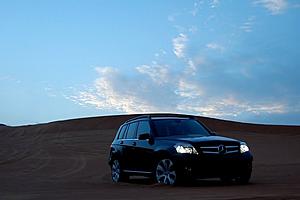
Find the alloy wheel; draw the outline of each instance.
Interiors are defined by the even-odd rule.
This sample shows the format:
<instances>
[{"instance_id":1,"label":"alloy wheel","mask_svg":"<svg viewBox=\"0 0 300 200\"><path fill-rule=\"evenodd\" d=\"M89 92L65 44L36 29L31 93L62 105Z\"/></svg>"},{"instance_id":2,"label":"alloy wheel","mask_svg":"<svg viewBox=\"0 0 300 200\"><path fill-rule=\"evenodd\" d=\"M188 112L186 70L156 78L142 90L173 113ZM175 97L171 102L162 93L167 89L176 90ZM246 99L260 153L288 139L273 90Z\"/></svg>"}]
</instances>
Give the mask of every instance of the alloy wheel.
<instances>
[{"instance_id":1,"label":"alloy wheel","mask_svg":"<svg viewBox=\"0 0 300 200\"><path fill-rule=\"evenodd\" d=\"M115 182L119 182L120 180L121 171L120 164L118 160L114 160L111 167L111 173L112 181Z\"/></svg>"},{"instance_id":2,"label":"alloy wheel","mask_svg":"<svg viewBox=\"0 0 300 200\"><path fill-rule=\"evenodd\" d=\"M169 185L174 185L176 181L176 173L173 162L169 159L163 159L158 162L156 169L156 179L158 183Z\"/></svg>"}]
</instances>

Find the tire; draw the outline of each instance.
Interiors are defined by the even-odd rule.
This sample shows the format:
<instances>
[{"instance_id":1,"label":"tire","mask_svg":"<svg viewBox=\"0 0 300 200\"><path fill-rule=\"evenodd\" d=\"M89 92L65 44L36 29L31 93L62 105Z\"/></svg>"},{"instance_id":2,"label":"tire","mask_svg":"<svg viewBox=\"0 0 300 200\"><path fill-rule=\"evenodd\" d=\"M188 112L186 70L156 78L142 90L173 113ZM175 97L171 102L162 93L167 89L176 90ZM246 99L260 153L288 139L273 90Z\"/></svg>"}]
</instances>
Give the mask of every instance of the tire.
<instances>
[{"instance_id":1,"label":"tire","mask_svg":"<svg viewBox=\"0 0 300 200\"><path fill-rule=\"evenodd\" d=\"M248 184L251 177L251 171L247 172L246 172L242 174L238 177L236 178L236 182L240 184Z\"/></svg>"},{"instance_id":2,"label":"tire","mask_svg":"<svg viewBox=\"0 0 300 200\"><path fill-rule=\"evenodd\" d=\"M157 183L167 185L175 185L177 182L177 175L174 164L171 159L162 159L158 161L155 170L155 176Z\"/></svg>"},{"instance_id":3,"label":"tire","mask_svg":"<svg viewBox=\"0 0 300 200\"><path fill-rule=\"evenodd\" d=\"M117 160L113 160L112 164L111 165L111 178L114 183L122 182L127 180L129 179L128 175L124 174L124 172L122 172L122 169L119 161Z\"/></svg>"},{"instance_id":4,"label":"tire","mask_svg":"<svg viewBox=\"0 0 300 200\"><path fill-rule=\"evenodd\" d=\"M252 163L249 163L247 166L240 175L241 176L239 176L236 178L236 182L240 184L248 184L251 177L252 171Z\"/></svg>"}]
</instances>

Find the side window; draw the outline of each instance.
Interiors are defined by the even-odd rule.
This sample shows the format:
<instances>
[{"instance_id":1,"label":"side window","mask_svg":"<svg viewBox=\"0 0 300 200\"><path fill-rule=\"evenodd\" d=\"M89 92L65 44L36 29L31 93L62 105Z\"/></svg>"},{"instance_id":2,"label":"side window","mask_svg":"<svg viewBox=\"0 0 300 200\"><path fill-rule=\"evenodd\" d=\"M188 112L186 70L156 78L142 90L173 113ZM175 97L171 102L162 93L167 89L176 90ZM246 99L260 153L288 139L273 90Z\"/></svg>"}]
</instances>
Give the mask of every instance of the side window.
<instances>
[{"instance_id":1,"label":"side window","mask_svg":"<svg viewBox=\"0 0 300 200\"><path fill-rule=\"evenodd\" d=\"M120 133L122 128L122 126L120 126L115 136L115 138L119 138Z\"/></svg>"},{"instance_id":2,"label":"side window","mask_svg":"<svg viewBox=\"0 0 300 200\"><path fill-rule=\"evenodd\" d=\"M139 135L142 134L146 133L150 133L150 129L149 122L147 121L140 121L138 126L137 135L137 139Z\"/></svg>"},{"instance_id":3,"label":"side window","mask_svg":"<svg viewBox=\"0 0 300 200\"><path fill-rule=\"evenodd\" d=\"M124 135L126 131L127 125L126 125L122 126L122 127L118 136L118 139L123 139L124 137Z\"/></svg>"},{"instance_id":4,"label":"side window","mask_svg":"<svg viewBox=\"0 0 300 200\"><path fill-rule=\"evenodd\" d=\"M138 123L136 122L129 124L128 130L126 135L126 139L132 139L136 138L136 133L135 135L136 131L136 130Z\"/></svg>"}]
</instances>

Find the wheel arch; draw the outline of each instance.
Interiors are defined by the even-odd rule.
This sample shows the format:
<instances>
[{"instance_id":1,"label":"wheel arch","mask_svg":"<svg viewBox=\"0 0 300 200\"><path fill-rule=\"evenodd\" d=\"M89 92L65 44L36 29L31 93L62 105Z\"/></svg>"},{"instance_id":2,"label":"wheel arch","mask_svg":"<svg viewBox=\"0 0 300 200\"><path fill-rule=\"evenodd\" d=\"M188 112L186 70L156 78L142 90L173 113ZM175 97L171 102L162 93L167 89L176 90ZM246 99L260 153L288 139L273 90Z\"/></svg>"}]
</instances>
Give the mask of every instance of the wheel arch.
<instances>
[{"instance_id":1,"label":"wheel arch","mask_svg":"<svg viewBox=\"0 0 300 200\"><path fill-rule=\"evenodd\" d=\"M162 159L163 159L167 158L172 160L172 153L169 151L164 149L160 149L156 151L155 152L154 162L155 164L154 163L155 167L157 163Z\"/></svg>"},{"instance_id":2,"label":"wheel arch","mask_svg":"<svg viewBox=\"0 0 300 200\"><path fill-rule=\"evenodd\" d=\"M109 162L108 162L110 166L114 160L118 159L120 162L121 156L121 152L116 149L118 148L111 147L109 158Z\"/></svg>"}]
</instances>

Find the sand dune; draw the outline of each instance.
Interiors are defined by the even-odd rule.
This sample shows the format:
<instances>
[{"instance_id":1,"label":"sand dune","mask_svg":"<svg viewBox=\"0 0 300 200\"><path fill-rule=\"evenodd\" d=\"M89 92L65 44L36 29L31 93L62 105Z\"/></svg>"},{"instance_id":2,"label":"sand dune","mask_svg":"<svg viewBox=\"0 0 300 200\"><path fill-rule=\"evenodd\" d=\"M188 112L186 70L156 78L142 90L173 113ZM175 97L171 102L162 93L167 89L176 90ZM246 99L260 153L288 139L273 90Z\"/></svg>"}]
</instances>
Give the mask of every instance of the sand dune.
<instances>
[{"instance_id":1,"label":"sand dune","mask_svg":"<svg viewBox=\"0 0 300 200\"><path fill-rule=\"evenodd\" d=\"M143 179L133 179L129 183L113 184L110 180L110 170L107 164L109 146L120 123L136 115L119 116L99 117L61 121L29 126L12 127L0 125L0 199L114 199L250 199L300 199L300 126L282 126L249 124L199 117L209 128L223 135L245 140L249 143L254 155L254 170L251 184L243 186L237 185L224 185L218 181L214 180L199 181L196 185L190 186L173 187L156 185L151 180Z\"/></svg>"}]
</instances>

